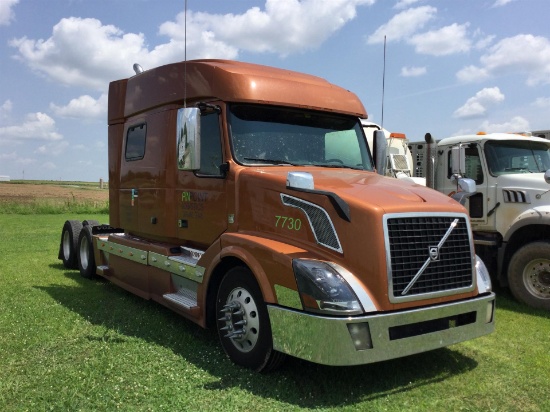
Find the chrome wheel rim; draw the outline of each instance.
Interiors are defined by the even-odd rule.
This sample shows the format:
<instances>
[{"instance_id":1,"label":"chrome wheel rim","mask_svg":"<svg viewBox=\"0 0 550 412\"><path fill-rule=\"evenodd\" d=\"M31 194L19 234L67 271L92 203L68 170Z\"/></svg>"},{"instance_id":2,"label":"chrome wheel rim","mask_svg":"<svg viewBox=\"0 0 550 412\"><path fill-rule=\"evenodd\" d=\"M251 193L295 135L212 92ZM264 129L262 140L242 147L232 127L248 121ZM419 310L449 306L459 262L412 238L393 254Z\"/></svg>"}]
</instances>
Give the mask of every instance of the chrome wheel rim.
<instances>
[{"instance_id":1,"label":"chrome wheel rim","mask_svg":"<svg viewBox=\"0 0 550 412\"><path fill-rule=\"evenodd\" d=\"M229 294L225 306L221 309L222 316L219 320L223 322L224 326L220 329L225 332L224 338L229 338L235 347L240 351L244 353L251 351L255 346L259 337L259 316L256 303L252 296L246 289L240 287L233 289Z\"/></svg>"}]
</instances>

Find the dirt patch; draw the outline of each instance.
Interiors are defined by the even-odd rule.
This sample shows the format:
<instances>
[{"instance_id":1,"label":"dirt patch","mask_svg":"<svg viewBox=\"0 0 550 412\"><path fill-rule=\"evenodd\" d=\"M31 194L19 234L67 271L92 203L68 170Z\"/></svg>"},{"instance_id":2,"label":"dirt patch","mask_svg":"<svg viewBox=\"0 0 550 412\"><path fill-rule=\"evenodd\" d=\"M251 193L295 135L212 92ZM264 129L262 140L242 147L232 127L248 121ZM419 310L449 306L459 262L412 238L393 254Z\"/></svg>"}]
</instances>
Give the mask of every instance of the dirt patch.
<instances>
[{"instance_id":1,"label":"dirt patch","mask_svg":"<svg viewBox=\"0 0 550 412\"><path fill-rule=\"evenodd\" d=\"M9 203L32 203L38 201L44 201L58 203L107 203L110 192L106 189L101 189L98 187L73 185L49 184L3 183L0 183L0 202Z\"/></svg>"}]
</instances>

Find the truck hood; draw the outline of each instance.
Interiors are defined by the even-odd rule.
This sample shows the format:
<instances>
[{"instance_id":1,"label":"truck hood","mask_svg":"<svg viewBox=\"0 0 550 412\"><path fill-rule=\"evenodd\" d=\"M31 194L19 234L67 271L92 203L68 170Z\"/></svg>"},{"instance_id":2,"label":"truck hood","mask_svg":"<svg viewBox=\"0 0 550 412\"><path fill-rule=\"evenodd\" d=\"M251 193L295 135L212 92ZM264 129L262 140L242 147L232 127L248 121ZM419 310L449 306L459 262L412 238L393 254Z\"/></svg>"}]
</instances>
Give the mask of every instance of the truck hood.
<instances>
[{"instance_id":1,"label":"truck hood","mask_svg":"<svg viewBox=\"0 0 550 412\"><path fill-rule=\"evenodd\" d=\"M307 258L331 261L347 269L369 293L378 308L395 309L415 303L390 303L388 295L387 240L384 218L389 214L407 213L412 218L420 217L423 213L431 216L452 213L462 214L466 218L466 210L456 201L436 191L414 183L381 176L372 172L343 169L312 167L301 168L281 166L256 168L234 168L237 186L238 212L239 220L235 229L241 233L278 242L278 251L290 245L295 247L291 258ZM314 179L314 191L290 190L286 184L287 174L291 171L310 172ZM438 303L450 298L444 296L431 299L430 303ZM323 209L328 218L320 222L316 217L323 214ZM333 200L336 195L344 207Z\"/></svg>"},{"instance_id":2,"label":"truck hood","mask_svg":"<svg viewBox=\"0 0 550 412\"><path fill-rule=\"evenodd\" d=\"M238 203L236 209L239 220L234 228L240 233L277 242L279 252L291 244L294 248L291 258L307 258L331 261L345 268L356 277L358 283L368 289L377 308L395 309L415 303L389 303L388 290L386 240L384 218L389 214L408 213L413 219L425 213L431 216L452 213L459 213L466 217L466 210L456 201L436 191L414 183L378 175L372 172L343 169L312 167L301 168L280 166L256 168L234 168ZM309 172L313 175L315 188L312 192L287 188L286 179L289 171ZM429 300L434 304L449 298L440 297ZM320 222L316 217L323 214L323 209L328 218Z\"/></svg>"},{"instance_id":3,"label":"truck hood","mask_svg":"<svg viewBox=\"0 0 550 412\"><path fill-rule=\"evenodd\" d=\"M533 190L541 193L550 189L550 184L546 183L544 179L544 173L522 173L520 174L510 174L500 175L497 180L499 188L503 189L507 188L525 190Z\"/></svg>"},{"instance_id":4,"label":"truck hood","mask_svg":"<svg viewBox=\"0 0 550 412\"><path fill-rule=\"evenodd\" d=\"M374 208L386 213L424 211L422 212L442 211L442 207L446 212L464 212L463 208L454 200L436 191L421 185L407 181L381 176L373 172L359 171L348 169L338 169L313 167L309 168L281 167L271 168L248 168L242 171L239 180L243 183L254 180L257 185L266 189L288 193L294 196L301 197L298 191L286 188L286 179L289 171L310 172L314 179L314 191L333 193L341 198L354 209Z\"/></svg>"}]
</instances>

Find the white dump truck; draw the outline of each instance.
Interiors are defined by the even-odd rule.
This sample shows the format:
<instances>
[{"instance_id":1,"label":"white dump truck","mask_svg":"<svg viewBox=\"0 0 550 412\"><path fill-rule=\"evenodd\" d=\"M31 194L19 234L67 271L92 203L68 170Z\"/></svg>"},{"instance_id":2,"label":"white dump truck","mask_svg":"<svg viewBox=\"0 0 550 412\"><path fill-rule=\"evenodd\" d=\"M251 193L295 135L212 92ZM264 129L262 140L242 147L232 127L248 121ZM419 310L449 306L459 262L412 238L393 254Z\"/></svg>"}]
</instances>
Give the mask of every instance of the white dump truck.
<instances>
[{"instance_id":1,"label":"white dump truck","mask_svg":"<svg viewBox=\"0 0 550 412\"><path fill-rule=\"evenodd\" d=\"M477 192L469 197L465 204L469 211L476 250L500 284L509 287L516 298L530 306L550 310L550 141L537 137L503 133L479 134L448 137L436 143L428 133L424 142L409 143L414 163L414 175L426 178L428 186L450 196L457 191L457 185L453 178L452 149L459 150L462 155L462 165L454 165L460 169L461 177L472 178L477 186Z\"/></svg>"}]
</instances>

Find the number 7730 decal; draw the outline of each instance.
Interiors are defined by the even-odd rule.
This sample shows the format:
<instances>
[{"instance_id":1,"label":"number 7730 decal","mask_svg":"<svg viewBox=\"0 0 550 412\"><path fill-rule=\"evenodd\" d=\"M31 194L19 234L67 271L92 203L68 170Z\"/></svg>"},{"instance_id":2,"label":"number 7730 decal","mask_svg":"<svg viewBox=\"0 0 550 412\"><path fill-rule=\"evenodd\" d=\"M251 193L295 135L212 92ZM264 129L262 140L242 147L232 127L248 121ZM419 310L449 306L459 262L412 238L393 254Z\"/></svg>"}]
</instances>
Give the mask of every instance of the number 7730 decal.
<instances>
[{"instance_id":1,"label":"number 7730 decal","mask_svg":"<svg viewBox=\"0 0 550 412\"><path fill-rule=\"evenodd\" d=\"M275 227L286 228L284 229L300 231L301 230L302 224L301 220L298 218L293 218L285 216L281 216L277 215L275 217L276 221L275 222Z\"/></svg>"}]
</instances>

